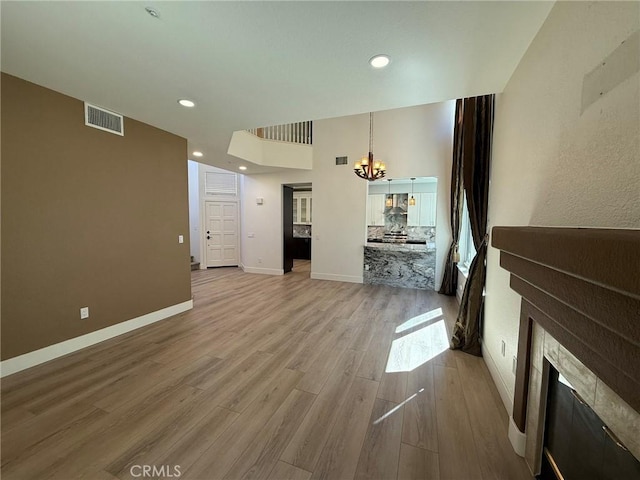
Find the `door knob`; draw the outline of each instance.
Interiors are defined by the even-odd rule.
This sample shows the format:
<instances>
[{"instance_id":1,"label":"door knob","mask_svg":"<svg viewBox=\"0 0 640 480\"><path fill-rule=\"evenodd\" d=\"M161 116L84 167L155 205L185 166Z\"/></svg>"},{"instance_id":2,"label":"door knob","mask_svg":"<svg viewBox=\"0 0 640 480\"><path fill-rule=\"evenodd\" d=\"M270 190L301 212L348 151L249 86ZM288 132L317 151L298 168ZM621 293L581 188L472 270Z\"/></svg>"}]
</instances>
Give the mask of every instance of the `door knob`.
<instances>
[{"instance_id":1,"label":"door knob","mask_svg":"<svg viewBox=\"0 0 640 480\"><path fill-rule=\"evenodd\" d=\"M207 234L210 234L210 231L207 231Z\"/></svg>"},{"instance_id":2,"label":"door knob","mask_svg":"<svg viewBox=\"0 0 640 480\"><path fill-rule=\"evenodd\" d=\"M211 236L207 235L207 239L210 239L210 237Z\"/></svg>"}]
</instances>

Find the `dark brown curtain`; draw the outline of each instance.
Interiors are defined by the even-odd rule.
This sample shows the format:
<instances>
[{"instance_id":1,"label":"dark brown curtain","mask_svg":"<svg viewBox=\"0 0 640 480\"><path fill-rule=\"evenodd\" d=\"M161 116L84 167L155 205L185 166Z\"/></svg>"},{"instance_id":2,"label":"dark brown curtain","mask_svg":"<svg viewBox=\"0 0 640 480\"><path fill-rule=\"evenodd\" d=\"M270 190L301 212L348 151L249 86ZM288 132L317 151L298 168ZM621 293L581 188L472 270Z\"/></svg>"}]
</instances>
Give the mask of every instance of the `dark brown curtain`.
<instances>
[{"instance_id":1,"label":"dark brown curtain","mask_svg":"<svg viewBox=\"0 0 640 480\"><path fill-rule=\"evenodd\" d=\"M483 293L486 275L487 233L487 222L489 178L494 112L494 94L465 99L463 109L463 128L464 132L462 172L464 192L466 196L473 240L477 253L470 266L451 343L453 349L460 349L468 353L481 356L480 335L483 311Z\"/></svg>"},{"instance_id":2,"label":"dark brown curtain","mask_svg":"<svg viewBox=\"0 0 640 480\"><path fill-rule=\"evenodd\" d=\"M456 103L453 145L453 151L450 199L451 209L451 214L450 219L452 235L452 242L446 260L442 282L439 294L452 295L456 294L458 275L458 270L456 266L460 229L460 221L462 213L463 199L462 163L463 145L463 127L462 123L463 115L463 99L458 99Z\"/></svg>"}]
</instances>

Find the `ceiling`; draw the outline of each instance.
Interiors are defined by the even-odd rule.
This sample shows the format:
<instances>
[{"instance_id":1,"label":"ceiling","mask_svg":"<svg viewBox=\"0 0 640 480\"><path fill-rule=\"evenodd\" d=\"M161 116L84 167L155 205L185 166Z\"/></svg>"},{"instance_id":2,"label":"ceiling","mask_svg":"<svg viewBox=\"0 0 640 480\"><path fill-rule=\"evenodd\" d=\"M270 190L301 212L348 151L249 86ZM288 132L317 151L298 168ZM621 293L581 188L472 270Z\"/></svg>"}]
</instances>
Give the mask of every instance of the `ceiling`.
<instances>
[{"instance_id":1,"label":"ceiling","mask_svg":"<svg viewBox=\"0 0 640 480\"><path fill-rule=\"evenodd\" d=\"M1 2L1 65L2 71L120 113L187 138L190 152L197 149L206 153L199 161L234 171L242 161L226 153L233 130L318 119L431 103L456 98L501 91L552 7L552 2L455 2L317 2L313 1L259 2L154 1L144 2L6 2ZM392 57L390 66L377 71L368 64L369 58L382 52ZM195 100L196 108L188 109L177 105L180 98ZM246 173L260 173L271 169L251 164ZM153 7L161 16L154 18L144 10Z\"/></svg>"}]
</instances>

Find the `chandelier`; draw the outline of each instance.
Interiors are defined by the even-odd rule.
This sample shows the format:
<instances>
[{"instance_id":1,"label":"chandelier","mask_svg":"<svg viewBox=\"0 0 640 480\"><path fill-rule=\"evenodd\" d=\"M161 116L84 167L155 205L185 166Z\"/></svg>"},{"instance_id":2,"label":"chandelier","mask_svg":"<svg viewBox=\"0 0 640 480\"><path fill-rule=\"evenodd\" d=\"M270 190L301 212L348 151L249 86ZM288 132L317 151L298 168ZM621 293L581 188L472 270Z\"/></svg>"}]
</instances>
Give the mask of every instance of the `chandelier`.
<instances>
[{"instance_id":1,"label":"chandelier","mask_svg":"<svg viewBox=\"0 0 640 480\"><path fill-rule=\"evenodd\" d=\"M359 177L371 181L383 178L386 173L386 167L385 163L379 160L374 161L373 152L373 138L372 134L373 122L373 113L370 113L370 124L369 147L369 152L367 157L364 157L359 161L354 164L354 172Z\"/></svg>"}]
</instances>

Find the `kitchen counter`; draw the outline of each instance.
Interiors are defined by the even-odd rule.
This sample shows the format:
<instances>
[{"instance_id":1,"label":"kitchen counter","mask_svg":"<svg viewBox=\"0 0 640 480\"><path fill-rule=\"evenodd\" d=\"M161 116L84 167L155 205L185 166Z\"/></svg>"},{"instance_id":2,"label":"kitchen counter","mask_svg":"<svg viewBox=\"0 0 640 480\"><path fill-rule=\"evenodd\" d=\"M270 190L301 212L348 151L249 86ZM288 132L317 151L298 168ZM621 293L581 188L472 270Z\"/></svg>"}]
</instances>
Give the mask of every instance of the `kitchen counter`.
<instances>
[{"instance_id":1,"label":"kitchen counter","mask_svg":"<svg viewBox=\"0 0 640 480\"><path fill-rule=\"evenodd\" d=\"M435 259L436 251L434 243L424 244L389 243L367 242L364 248L364 266L363 279L365 284L381 284L396 287L423 289L435 289Z\"/></svg>"},{"instance_id":2,"label":"kitchen counter","mask_svg":"<svg viewBox=\"0 0 640 480\"><path fill-rule=\"evenodd\" d=\"M310 239L312 235L311 226L310 224L294 224L293 227L293 237L296 238L306 238Z\"/></svg>"}]
</instances>

